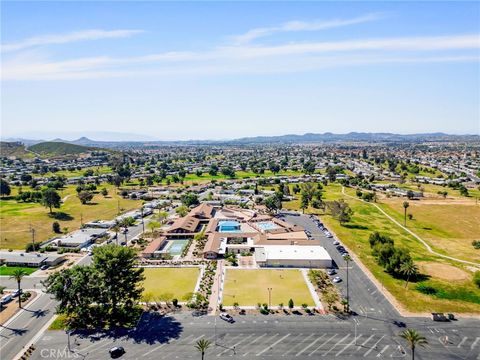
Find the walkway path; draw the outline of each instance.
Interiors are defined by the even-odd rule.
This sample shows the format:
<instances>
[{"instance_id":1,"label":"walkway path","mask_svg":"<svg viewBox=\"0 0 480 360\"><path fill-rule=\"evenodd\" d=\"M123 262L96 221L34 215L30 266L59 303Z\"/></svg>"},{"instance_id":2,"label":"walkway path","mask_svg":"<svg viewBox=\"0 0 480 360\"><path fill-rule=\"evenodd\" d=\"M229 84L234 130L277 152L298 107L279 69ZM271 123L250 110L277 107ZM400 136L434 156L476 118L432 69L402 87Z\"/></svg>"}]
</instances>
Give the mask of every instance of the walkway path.
<instances>
[{"instance_id":1,"label":"walkway path","mask_svg":"<svg viewBox=\"0 0 480 360\"><path fill-rule=\"evenodd\" d=\"M213 284L211 289L212 291L209 301L210 314L215 315L217 310L218 305L221 299L221 295L223 291L225 269L224 264L224 260L217 260L217 268Z\"/></svg>"},{"instance_id":2,"label":"walkway path","mask_svg":"<svg viewBox=\"0 0 480 360\"><path fill-rule=\"evenodd\" d=\"M438 253L431 248L430 245L419 236L409 229L404 226L384 211L381 207L374 203L368 202L345 193L345 187L342 186L342 194L346 196L355 200L364 202L369 204L375 207L384 215L390 220L398 226L407 232L423 244L426 249L431 253L437 256L448 259L454 261L470 265L476 266L480 266L480 264L473 262L468 261L459 259Z\"/></svg>"}]
</instances>

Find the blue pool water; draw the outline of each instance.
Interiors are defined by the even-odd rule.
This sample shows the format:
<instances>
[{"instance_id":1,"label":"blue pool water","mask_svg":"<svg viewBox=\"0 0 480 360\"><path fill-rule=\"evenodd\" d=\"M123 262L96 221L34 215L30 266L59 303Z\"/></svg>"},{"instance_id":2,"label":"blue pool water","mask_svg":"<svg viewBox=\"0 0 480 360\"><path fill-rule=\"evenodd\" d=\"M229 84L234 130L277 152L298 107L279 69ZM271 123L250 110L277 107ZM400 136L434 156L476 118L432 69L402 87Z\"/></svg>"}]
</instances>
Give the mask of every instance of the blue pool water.
<instances>
[{"instance_id":1,"label":"blue pool water","mask_svg":"<svg viewBox=\"0 0 480 360\"><path fill-rule=\"evenodd\" d=\"M270 221L266 222L260 222L256 223L256 224L260 229L265 231L270 230L277 229L278 227L276 224Z\"/></svg>"},{"instance_id":2,"label":"blue pool water","mask_svg":"<svg viewBox=\"0 0 480 360\"><path fill-rule=\"evenodd\" d=\"M239 232L241 231L240 224L239 222L231 220L223 220L218 222L218 232Z\"/></svg>"}]
</instances>

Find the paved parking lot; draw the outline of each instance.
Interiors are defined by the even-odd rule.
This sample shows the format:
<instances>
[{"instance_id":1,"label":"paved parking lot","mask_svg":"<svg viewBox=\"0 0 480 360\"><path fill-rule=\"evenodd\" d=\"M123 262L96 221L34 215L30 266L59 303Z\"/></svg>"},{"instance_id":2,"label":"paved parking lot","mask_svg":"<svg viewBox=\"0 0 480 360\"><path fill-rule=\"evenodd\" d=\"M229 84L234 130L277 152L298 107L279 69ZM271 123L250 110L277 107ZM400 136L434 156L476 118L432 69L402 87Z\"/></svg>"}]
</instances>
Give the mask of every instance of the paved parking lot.
<instances>
[{"instance_id":1,"label":"paved parking lot","mask_svg":"<svg viewBox=\"0 0 480 360\"><path fill-rule=\"evenodd\" d=\"M122 334L74 334L71 338L72 348L76 351L72 355L66 351L67 337L64 332L49 331L39 341L32 359L57 359L78 356L88 359L97 359L108 358L108 350L113 346L123 346L126 351L124 359L181 359L200 358L193 345L200 339L208 339L213 343L207 353L207 358L257 359L309 359L313 358L340 359L363 358L367 359L382 358L410 358L404 342L397 336L401 329L392 328L391 324L361 317L344 320L336 318L332 315L308 317L295 315L280 317L250 316L236 317L236 323L230 325L218 319L216 333L214 317L207 316L196 318L186 315L180 315L174 318L167 317L159 319L159 325L143 334L133 332ZM466 322L460 328L452 324L441 324L441 327L424 320L416 320L414 327L418 329L427 337L429 344L427 348L418 350L418 359L468 359L477 360L480 353L480 334L477 326L479 322ZM355 321L357 330L355 339ZM217 343L215 347L215 332Z\"/></svg>"}]
</instances>

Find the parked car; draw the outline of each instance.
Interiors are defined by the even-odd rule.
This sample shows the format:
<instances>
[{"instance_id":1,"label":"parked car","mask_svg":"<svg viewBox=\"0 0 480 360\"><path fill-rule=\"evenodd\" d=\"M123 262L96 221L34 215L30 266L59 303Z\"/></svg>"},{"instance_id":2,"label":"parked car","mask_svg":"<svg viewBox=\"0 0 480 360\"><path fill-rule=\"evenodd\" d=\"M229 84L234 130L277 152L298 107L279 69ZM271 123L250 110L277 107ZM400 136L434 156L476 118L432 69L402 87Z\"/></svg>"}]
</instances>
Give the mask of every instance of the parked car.
<instances>
[{"instance_id":1,"label":"parked car","mask_svg":"<svg viewBox=\"0 0 480 360\"><path fill-rule=\"evenodd\" d=\"M432 313L432 317L433 321L435 321L446 322L450 320L442 313Z\"/></svg>"},{"instance_id":2,"label":"parked car","mask_svg":"<svg viewBox=\"0 0 480 360\"><path fill-rule=\"evenodd\" d=\"M328 269L327 272L328 275L332 275L336 274L336 270L334 269Z\"/></svg>"},{"instance_id":3,"label":"parked car","mask_svg":"<svg viewBox=\"0 0 480 360\"><path fill-rule=\"evenodd\" d=\"M7 295L3 296L0 300L0 304L4 305L8 303L12 300L12 296L10 295Z\"/></svg>"},{"instance_id":4,"label":"parked car","mask_svg":"<svg viewBox=\"0 0 480 360\"><path fill-rule=\"evenodd\" d=\"M109 351L111 357L113 358L117 358L125 354L125 352L124 348L120 346L118 346L111 348Z\"/></svg>"},{"instance_id":5,"label":"parked car","mask_svg":"<svg viewBox=\"0 0 480 360\"><path fill-rule=\"evenodd\" d=\"M221 319L230 323L233 323L234 321L233 317L226 313L221 313L220 316Z\"/></svg>"},{"instance_id":6,"label":"parked car","mask_svg":"<svg viewBox=\"0 0 480 360\"><path fill-rule=\"evenodd\" d=\"M336 239L333 243L333 245L338 245L341 243L337 240Z\"/></svg>"},{"instance_id":7,"label":"parked car","mask_svg":"<svg viewBox=\"0 0 480 360\"><path fill-rule=\"evenodd\" d=\"M15 290L15 291L11 293L11 295L13 298L17 297L23 293L23 290L21 289L17 290L19 289Z\"/></svg>"},{"instance_id":8,"label":"parked car","mask_svg":"<svg viewBox=\"0 0 480 360\"><path fill-rule=\"evenodd\" d=\"M40 270L45 270L49 268L49 265L45 265L47 264L43 265L40 267Z\"/></svg>"},{"instance_id":9,"label":"parked car","mask_svg":"<svg viewBox=\"0 0 480 360\"><path fill-rule=\"evenodd\" d=\"M349 253L345 251L346 252L342 252L341 255L343 257L349 256Z\"/></svg>"},{"instance_id":10,"label":"parked car","mask_svg":"<svg viewBox=\"0 0 480 360\"><path fill-rule=\"evenodd\" d=\"M335 283L338 283L342 281L341 277L337 276L332 280L334 284Z\"/></svg>"}]
</instances>

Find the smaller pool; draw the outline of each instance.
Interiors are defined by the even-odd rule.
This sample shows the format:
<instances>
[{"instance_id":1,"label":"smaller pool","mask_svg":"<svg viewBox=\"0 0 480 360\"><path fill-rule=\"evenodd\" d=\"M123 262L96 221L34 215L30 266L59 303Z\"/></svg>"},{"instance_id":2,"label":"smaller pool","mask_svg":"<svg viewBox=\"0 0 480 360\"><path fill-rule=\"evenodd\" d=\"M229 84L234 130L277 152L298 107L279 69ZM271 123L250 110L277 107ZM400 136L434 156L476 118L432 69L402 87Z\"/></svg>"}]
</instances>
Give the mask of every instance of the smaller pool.
<instances>
[{"instance_id":1,"label":"smaller pool","mask_svg":"<svg viewBox=\"0 0 480 360\"><path fill-rule=\"evenodd\" d=\"M257 222L256 224L261 230L266 231L276 229L280 227L274 223L270 221L266 221L268 222Z\"/></svg>"}]
</instances>

